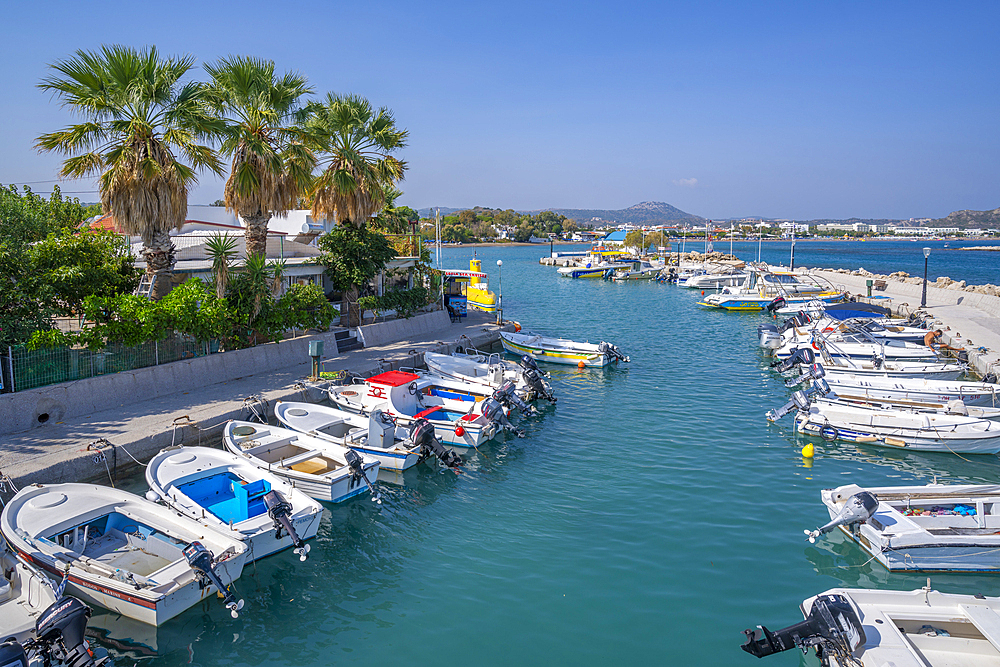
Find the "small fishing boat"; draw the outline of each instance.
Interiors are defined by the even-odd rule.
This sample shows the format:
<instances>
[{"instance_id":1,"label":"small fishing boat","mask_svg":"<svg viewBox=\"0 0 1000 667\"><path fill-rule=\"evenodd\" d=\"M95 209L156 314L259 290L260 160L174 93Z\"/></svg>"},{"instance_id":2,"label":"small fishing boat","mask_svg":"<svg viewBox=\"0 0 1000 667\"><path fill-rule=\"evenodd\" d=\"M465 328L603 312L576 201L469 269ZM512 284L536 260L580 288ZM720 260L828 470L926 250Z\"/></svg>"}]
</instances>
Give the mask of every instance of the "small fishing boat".
<instances>
[{"instance_id":1,"label":"small fishing boat","mask_svg":"<svg viewBox=\"0 0 1000 667\"><path fill-rule=\"evenodd\" d=\"M588 256L580 265L560 267L557 272L561 277L576 278L599 278L610 277L617 269L628 269L632 265L624 258L629 254L622 251L594 250Z\"/></svg>"},{"instance_id":2,"label":"small fishing boat","mask_svg":"<svg viewBox=\"0 0 1000 667\"><path fill-rule=\"evenodd\" d=\"M655 278L664 267L663 261L654 263L647 260L632 260L627 267L616 269L610 278L615 281L642 280L647 280Z\"/></svg>"},{"instance_id":3,"label":"small fishing boat","mask_svg":"<svg viewBox=\"0 0 1000 667\"><path fill-rule=\"evenodd\" d=\"M1000 385L981 382L950 381L922 378L900 378L864 377L843 373L827 374L826 379L832 390L843 400L888 403L917 408L943 408L953 401L961 401L967 406L1000 407Z\"/></svg>"},{"instance_id":4,"label":"small fishing boat","mask_svg":"<svg viewBox=\"0 0 1000 667\"><path fill-rule=\"evenodd\" d=\"M857 380L865 378L922 378L942 380L956 380L966 372L967 368L964 364L943 362L935 363L927 363L916 361L886 361L879 358L866 360L842 357L834 359L828 355L821 355L822 365L827 375L844 375ZM801 377L805 378L810 375L811 369L816 361L816 355L811 347L803 347L783 360L773 362L771 366L783 374L798 368Z\"/></svg>"},{"instance_id":5,"label":"small fishing boat","mask_svg":"<svg viewBox=\"0 0 1000 667\"><path fill-rule=\"evenodd\" d=\"M15 555L8 547L5 539L0 534L0 565L3 569L4 576L0 580L0 626L3 640L12 640L22 644L36 638L36 624L42 613L57 601L58 597L53 585L43 572Z\"/></svg>"},{"instance_id":6,"label":"small fishing boat","mask_svg":"<svg viewBox=\"0 0 1000 667\"><path fill-rule=\"evenodd\" d=\"M800 607L806 621L772 632L763 626L743 631L747 638L741 648L754 656L761 657L792 649L816 650L821 667L985 667L1000 663L1000 598L977 595L945 594L932 589L929 580L927 586L913 591L897 591L835 588L805 600Z\"/></svg>"},{"instance_id":7,"label":"small fishing boat","mask_svg":"<svg viewBox=\"0 0 1000 667\"><path fill-rule=\"evenodd\" d=\"M308 552L305 541L316 536L322 513L322 505L293 487L291 483L252 464L247 459L225 451L201 447L180 447L161 451L146 466L146 480L150 487L146 498L160 503L216 531L228 532L248 545L248 562L260 559L290 547L304 561Z\"/></svg>"},{"instance_id":8,"label":"small fishing boat","mask_svg":"<svg viewBox=\"0 0 1000 667\"><path fill-rule=\"evenodd\" d=\"M930 485L862 488L854 484L821 491L821 498L829 513L830 522L815 530L804 531L812 543L820 536L838 528L891 571L1000 571L1000 485Z\"/></svg>"},{"instance_id":9,"label":"small fishing boat","mask_svg":"<svg viewBox=\"0 0 1000 667\"><path fill-rule=\"evenodd\" d=\"M461 462L458 456L438 443L415 441L411 438L411 430L398 425L395 418L379 409L373 409L367 417L328 406L295 402L278 402L275 406L275 416L281 424L296 431L335 442L379 461L381 469L403 471L432 456L436 456L446 465L453 468L459 466ZM426 424L426 420L416 420L414 426L421 422Z\"/></svg>"},{"instance_id":10,"label":"small fishing boat","mask_svg":"<svg viewBox=\"0 0 1000 667\"><path fill-rule=\"evenodd\" d=\"M527 402L542 399L555 403L556 399L549 383L532 358L526 355L522 356L518 363L504 360L499 353L486 354L474 350L448 355L431 352L424 352L424 361L430 371L438 376L476 385L481 385L484 392L491 392L497 390L507 381L513 381L520 397Z\"/></svg>"},{"instance_id":11,"label":"small fishing boat","mask_svg":"<svg viewBox=\"0 0 1000 667\"><path fill-rule=\"evenodd\" d=\"M767 413L768 421L775 421L791 411L796 411L795 424L798 431L806 435L818 436L828 441L838 440L918 451L949 452L963 454L995 454L1000 452L1000 422L985 418L938 412L919 412L852 404L822 397L820 393L797 391L785 406Z\"/></svg>"},{"instance_id":12,"label":"small fishing boat","mask_svg":"<svg viewBox=\"0 0 1000 667\"><path fill-rule=\"evenodd\" d=\"M507 352L519 355L527 355L535 360L562 364L601 367L621 361L628 362L629 358L615 345L605 342L597 344L583 343L561 338L553 338L526 332L521 333L500 332L501 343Z\"/></svg>"},{"instance_id":13,"label":"small fishing boat","mask_svg":"<svg viewBox=\"0 0 1000 667\"><path fill-rule=\"evenodd\" d=\"M372 491L373 501L381 502L373 485L377 479L379 462L371 457L363 457L348 448L320 438L276 426L232 420L224 428L223 441L230 452L246 459L256 466L287 480L296 488L311 497L325 502L338 503L368 491Z\"/></svg>"},{"instance_id":14,"label":"small fishing boat","mask_svg":"<svg viewBox=\"0 0 1000 667\"><path fill-rule=\"evenodd\" d=\"M30 485L17 493L0 514L0 529L10 546L23 558L59 579L68 571L67 590L87 602L152 625L160 625L199 602L221 593L234 618L242 605L228 588L241 574L248 554L246 545L237 538L210 529L167 508L121 490L89 484Z\"/></svg>"},{"instance_id":15,"label":"small fishing boat","mask_svg":"<svg viewBox=\"0 0 1000 667\"><path fill-rule=\"evenodd\" d=\"M329 398L335 406L346 411L366 415L377 409L390 414L401 427L408 428L418 419L426 419L434 426L436 437L444 444L462 447L476 447L493 438L503 429L514 430L507 419L508 408L504 403L522 402L514 394L514 384L510 383L488 397L473 385L450 382L445 379L400 370L382 373L366 379L361 383L329 387Z\"/></svg>"},{"instance_id":16,"label":"small fishing boat","mask_svg":"<svg viewBox=\"0 0 1000 667\"><path fill-rule=\"evenodd\" d=\"M482 271L480 259L470 259L470 270L447 270L443 272L446 280L460 285L461 295L465 297L465 301L468 307L472 307L485 312L495 312L497 308L497 295L488 289L488 275Z\"/></svg>"}]
</instances>

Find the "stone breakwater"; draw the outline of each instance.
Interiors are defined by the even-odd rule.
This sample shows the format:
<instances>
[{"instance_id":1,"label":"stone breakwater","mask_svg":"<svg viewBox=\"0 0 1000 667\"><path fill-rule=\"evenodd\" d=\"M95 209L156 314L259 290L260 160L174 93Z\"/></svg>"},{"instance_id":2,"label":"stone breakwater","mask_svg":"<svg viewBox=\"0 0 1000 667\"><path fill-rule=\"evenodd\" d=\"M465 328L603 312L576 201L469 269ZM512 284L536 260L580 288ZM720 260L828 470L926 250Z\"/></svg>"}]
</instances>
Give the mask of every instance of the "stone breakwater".
<instances>
[{"instance_id":1,"label":"stone breakwater","mask_svg":"<svg viewBox=\"0 0 1000 667\"><path fill-rule=\"evenodd\" d=\"M946 276L942 276L933 281L928 281L928 286L951 290L983 294L994 296L1000 296L1000 285L987 284L983 285L967 285L966 280L955 281ZM921 276L912 276L904 271L900 271L885 275L872 273L862 268L856 270L840 269L815 269L817 270L846 275L859 276L876 280L894 281L909 284L920 285L924 282Z\"/></svg>"}]
</instances>

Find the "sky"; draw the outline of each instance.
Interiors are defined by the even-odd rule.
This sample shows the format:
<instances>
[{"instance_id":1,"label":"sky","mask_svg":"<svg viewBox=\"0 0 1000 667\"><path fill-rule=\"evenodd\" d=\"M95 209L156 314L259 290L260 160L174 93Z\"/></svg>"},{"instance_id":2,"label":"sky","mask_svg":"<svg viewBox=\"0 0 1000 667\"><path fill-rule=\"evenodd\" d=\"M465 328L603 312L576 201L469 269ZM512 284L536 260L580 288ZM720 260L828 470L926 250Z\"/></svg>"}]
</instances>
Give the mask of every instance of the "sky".
<instances>
[{"instance_id":1,"label":"sky","mask_svg":"<svg viewBox=\"0 0 1000 667\"><path fill-rule=\"evenodd\" d=\"M992 2L564 2L271 2L40 2L7 4L0 56L5 92L0 98L0 183L29 183L37 193L52 189L62 157L35 151L35 138L79 119L36 86L52 62L105 44L156 45L162 54L192 54L202 63L238 53L274 60L279 69L304 73L317 92L355 93L390 109L411 138L399 156L409 162L400 203L414 207L569 208L620 209L642 201L662 201L708 218L756 216L793 219L942 217L955 210L1000 208L1000 78L998 74L1000 3ZM223 180L203 174L189 201L202 205L222 197ZM94 180L59 184L82 201L98 201Z\"/></svg>"}]
</instances>

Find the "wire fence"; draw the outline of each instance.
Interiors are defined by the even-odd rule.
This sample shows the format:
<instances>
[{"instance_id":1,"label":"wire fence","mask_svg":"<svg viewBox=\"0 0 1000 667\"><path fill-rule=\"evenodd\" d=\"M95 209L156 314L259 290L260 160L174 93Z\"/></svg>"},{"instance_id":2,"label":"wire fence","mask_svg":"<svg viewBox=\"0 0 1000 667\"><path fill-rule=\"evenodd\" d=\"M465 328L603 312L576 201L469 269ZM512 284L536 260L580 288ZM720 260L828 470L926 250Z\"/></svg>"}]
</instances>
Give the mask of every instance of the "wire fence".
<instances>
[{"instance_id":1,"label":"wire fence","mask_svg":"<svg viewBox=\"0 0 1000 667\"><path fill-rule=\"evenodd\" d=\"M216 342L200 342L189 336L178 334L165 340L151 341L135 346L112 344L97 352L86 348L48 348L29 350L22 346L8 348L0 364L0 391L7 392L23 391L42 386L132 370L187 359L205 356L220 351Z\"/></svg>"}]
</instances>

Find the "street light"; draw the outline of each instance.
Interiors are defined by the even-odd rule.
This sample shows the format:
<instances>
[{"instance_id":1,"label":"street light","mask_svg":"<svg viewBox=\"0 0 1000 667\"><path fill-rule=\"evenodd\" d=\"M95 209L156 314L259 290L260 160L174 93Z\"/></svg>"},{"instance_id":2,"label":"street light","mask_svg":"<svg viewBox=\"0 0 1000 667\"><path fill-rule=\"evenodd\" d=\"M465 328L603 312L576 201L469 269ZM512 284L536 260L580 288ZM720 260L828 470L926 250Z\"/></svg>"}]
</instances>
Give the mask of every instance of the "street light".
<instances>
[{"instance_id":1,"label":"street light","mask_svg":"<svg viewBox=\"0 0 1000 667\"><path fill-rule=\"evenodd\" d=\"M928 246L923 248L923 253L925 260L922 295L920 307L925 309L926 305L927 283L928 260L931 250Z\"/></svg>"},{"instance_id":2,"label":"street light","mask_svg":"<svg viewBox=\"0 0 1000 667\"><path fill-rule=\"evenodd\" d=\"M499 294L498 295L497 320L497 325L501 325L503 320L502 311L503 313L502 304L502 269L503 261L498 259L497 264L499 272L498 289Z\"/></svg>"}]
</instances>

